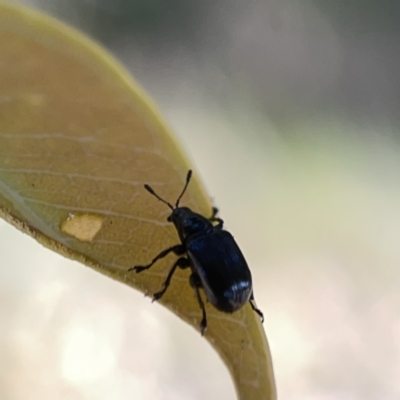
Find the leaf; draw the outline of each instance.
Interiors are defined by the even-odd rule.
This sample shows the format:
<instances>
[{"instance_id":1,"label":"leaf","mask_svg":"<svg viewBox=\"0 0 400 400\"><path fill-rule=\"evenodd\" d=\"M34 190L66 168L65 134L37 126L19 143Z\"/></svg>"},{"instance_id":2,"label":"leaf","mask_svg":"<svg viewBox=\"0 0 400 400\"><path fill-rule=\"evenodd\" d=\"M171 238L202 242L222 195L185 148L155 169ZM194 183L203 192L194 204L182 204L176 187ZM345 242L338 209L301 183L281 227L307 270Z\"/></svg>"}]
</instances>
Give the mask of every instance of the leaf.
<instances>
[{"instance_id":1,"label":"leaf","mask_svg":"<svg viewBox=\"0 0 400 400\"><path fill-rule=\"evenodd\" d=\"M56 21L25 9L0 5L0 215L8 221L49 248L148 294L159 290L171 265L172 258L168 257L143 274L128 273L126 269L136 264L146 263L161 250L179 241L175 229L165 220L171 210L150 196L142 186L148 182L161 196L173 202L181 190L190 164L152 104L122 68L100 47L70 28ZM222 357L232 374L240 399L272 399L276 397L271 360L265 334L257 316L248 305L234 314L224 314L207 305L209 324L205 337ZM192 290L188 283L188 271L177 271L170 288L160 302L198 330L201 314ZM211 213L211 205L196 174L181 202L206 216Z\"/></svg>"}]
</instances>

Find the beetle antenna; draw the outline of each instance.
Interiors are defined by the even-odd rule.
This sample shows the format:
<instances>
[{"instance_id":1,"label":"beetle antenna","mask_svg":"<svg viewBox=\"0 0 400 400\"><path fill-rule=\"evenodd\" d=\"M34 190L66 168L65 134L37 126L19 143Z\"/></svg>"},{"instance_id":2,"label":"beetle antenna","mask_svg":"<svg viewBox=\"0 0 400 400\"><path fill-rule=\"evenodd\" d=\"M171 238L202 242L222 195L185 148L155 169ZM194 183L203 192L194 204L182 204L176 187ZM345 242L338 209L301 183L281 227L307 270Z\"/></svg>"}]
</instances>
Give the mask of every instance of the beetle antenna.
<instances>
[{"instance_id":1,"label":"beetle antenna","mask_svg":"<svg viewBox=\"0 0 400 400\"><path fill-rule=\"evenodd\" d=\"M192 170L189 170L187 174L186 181L186 182L183 189L176 202L175 207L177 208L179 207L179 203L188 186L189 183L192 175Z\"/></svg>"},{"instance_id":2,"label":"beetle antenna","mask_svg":"<svg viewBox=\"0 0 400 400\"><path fill-rule=\"evenodd\" d=\"M158 195L154 192L154 191L149 185L145 184L144 186L147 191L154 196L160 201L164 203L172 210L174 210L174 208L170 203L163 199Z\"/></svg>"}]
</instances>

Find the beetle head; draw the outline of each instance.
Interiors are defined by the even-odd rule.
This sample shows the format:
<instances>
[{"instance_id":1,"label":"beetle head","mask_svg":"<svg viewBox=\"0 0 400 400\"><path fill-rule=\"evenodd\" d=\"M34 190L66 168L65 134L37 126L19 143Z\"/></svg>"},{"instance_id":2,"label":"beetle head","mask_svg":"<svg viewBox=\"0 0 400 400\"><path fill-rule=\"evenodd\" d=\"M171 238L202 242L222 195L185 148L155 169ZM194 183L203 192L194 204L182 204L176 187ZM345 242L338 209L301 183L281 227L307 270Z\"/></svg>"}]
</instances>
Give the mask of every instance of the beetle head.
<instances>
[{"instance_id":1,"label":"beetle head","mask_svg":"<svg viewBox=\"0 0 400 400\"><path fill-rule=\"evenodd\" d=\"M187 207L179 207L179 202L186 190L192 175L192 171L189 170L186 178L186 182L183 189L176 202L175 207L155 193L153 189L148 184L144 185L146 190L148 191L159 200L168 206L173 211L167 219L167 220L175 225L182 242L191 235L202 232L207 232L213 227L210 221L200 215L193 212Z\"/></svg>"},{"instance_id":2,"label":"beetle head","mask_svg":"<svg viewBox=\"0 0 400 400\"><path fill-rule=\"evenodd\" d=\"M173 222L177 230L181 240L183 242L189 237L197 233L205 233L213 229L212 223L202 216L198 214L193 212L190 208L186 207L178 207L173 210L172 214L168 217L168 221Z\"/></svg>"}]
</instances>

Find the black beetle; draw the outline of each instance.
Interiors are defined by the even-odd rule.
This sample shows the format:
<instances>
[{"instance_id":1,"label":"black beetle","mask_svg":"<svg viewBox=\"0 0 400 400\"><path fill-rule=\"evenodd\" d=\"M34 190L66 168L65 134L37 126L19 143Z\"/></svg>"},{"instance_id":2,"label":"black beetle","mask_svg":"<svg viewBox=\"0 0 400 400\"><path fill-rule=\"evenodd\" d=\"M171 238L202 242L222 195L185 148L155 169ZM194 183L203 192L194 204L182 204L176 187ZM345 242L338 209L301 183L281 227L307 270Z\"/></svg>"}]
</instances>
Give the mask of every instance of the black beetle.
<instances>
[{"instance_id":1,"label":"black beetle","mask_svg":"<svg viewBox=\"0 0 400 400\"><path fill-rule=\"evenodd\" d=\"M153 301L161 298L169 287L171 279L177 267L182 268L191 267L190 283L194 290L203 315L200 327L202 336L207 326L206 310L200 295L199 288L203 289L209 302L219 310L228 313L234 313L249 301L253 310L264 320L263 314L256 306L253 294L251 274L243 255L231 234L223 229L223 220L217 217L218 209L212 207L212 216L208 218L194 212L187 207L179 207L179 203L186 190L193 172L189 169L184 187L176 202L175 207L157 195L149 185L144 185L145 189L158 199L167 205L173 211L167 220L174 223L182 243L163 250L146 266L135 266L127 270L139 273L150 268L160 259L172 252L181 257L186 253L187 257L178 258L166 278L162 290L153 295Z\"/></svg>"}]
</instances>

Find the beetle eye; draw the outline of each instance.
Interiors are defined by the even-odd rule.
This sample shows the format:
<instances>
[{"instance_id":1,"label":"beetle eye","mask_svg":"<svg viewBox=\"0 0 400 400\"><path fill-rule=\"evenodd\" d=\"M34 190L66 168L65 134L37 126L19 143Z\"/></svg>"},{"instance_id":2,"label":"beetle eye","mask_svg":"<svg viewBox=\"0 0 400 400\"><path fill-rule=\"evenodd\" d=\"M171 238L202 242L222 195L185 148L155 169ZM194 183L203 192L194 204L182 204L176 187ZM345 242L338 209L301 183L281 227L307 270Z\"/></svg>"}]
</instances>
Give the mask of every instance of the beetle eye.
<instances>
[{"instance_id":1,"label":"beetle eye","mask_svg":"<svg viewBox=\"0 0 400 400\"><path fill-rule=\"evenodd\" d=\"M168 222L172 222L172 216L170 216L172 215L168 216L167 220Z\"/></svg>"}]
</instances>

